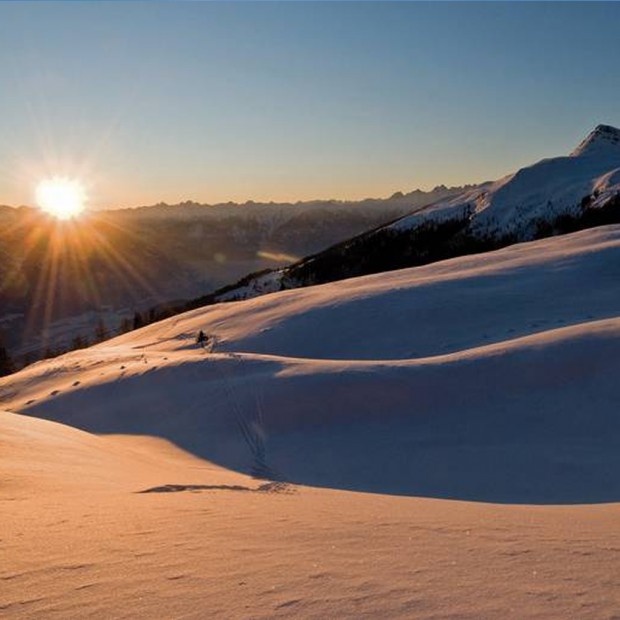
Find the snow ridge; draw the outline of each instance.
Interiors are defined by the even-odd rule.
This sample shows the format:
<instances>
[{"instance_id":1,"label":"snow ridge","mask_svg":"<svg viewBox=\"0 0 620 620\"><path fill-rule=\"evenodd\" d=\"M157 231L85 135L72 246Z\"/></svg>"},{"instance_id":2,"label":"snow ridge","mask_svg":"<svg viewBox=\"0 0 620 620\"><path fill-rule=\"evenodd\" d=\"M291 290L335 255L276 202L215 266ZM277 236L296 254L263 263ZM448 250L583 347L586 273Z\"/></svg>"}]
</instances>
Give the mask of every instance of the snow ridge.
<instances>
[{"instance_id":1,"label":"snow ridge","mask_svg":"<svg viewBox=\"0 0 620 620\"><path fill-rule=\"evenodd\" d=\"M587 155L595 155L602 150L606 150L613 149L620 152L620 129L614 127L609 125L599 124L578 146L570 155L576 157Z\"/></svg>"},{"instance_id":2,"label":"snow ridge","mask_svg":"<svg viewBox=\"0 0 620 620\"><path fill-rule=\"evenodd\" d=\"M464 213L470 213L471 232L477 236L497 237L510 235L524 241L534 238L538 221L551 222L560 215L577 213L583 200L592 198L600 208L620 192L617 173L620 168L620 129L607 125L597 125L570 155L544 159L494 182L465 192L458 197L436 203L411 216L405 217L393 225L394 229L403 230L411 229L426 221L438 221L462 217Z\"/></svg>"}]
</instances>

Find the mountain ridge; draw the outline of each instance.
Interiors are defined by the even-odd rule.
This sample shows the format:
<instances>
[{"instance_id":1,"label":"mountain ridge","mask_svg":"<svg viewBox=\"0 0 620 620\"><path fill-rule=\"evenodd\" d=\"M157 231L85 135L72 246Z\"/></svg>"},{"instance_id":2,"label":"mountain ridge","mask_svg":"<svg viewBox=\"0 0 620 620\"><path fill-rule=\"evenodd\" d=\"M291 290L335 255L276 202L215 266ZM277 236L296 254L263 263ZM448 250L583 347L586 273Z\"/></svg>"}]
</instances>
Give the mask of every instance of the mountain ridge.
<instances>
[{"instance_id":1,"label":"mountain ridge","mask_svg":"<svg viewBox=\"0 0 620 620\"><path fill-rule=\"evenodd\" d=\"M466 254L488 251L516 243L620 221L620 129L606 125L597 125L571 154L542 160L499 179L466 189L461 193L419 208L415 212L310 256L281 270L259 274L202 300L210 303L250 297L283 289L328 282L356 276L429 263Z\"/></svg>"},{"instance_id":2,"label":"mountain ridge","mask_svg":"<svg viewBox=\"0 0 620 620\"><path fill-rule=\"evenodd\" d=\"M602 147L611 147L620 149L620 129L610 125L598 124L590 133L576 148L571 154L571 156L581 156L592 153Z\"/></svg>"}]
</instances>

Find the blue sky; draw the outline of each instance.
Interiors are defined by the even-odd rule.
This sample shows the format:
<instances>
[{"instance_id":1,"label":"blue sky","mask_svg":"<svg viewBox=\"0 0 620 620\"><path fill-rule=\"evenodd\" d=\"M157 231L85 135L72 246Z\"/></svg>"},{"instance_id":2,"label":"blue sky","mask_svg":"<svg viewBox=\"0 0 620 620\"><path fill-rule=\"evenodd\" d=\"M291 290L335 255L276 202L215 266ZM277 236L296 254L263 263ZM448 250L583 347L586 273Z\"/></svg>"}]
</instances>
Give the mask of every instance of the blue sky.
<instances>
[{"instance_id":1,"label":"blue sky","mask_svg":"<svg viewBox=\"0 0 620 620\"><path fill-rule=\"evenodd\" d=\"M358 198L447 184L459 184L495 178L540 158L566 153L598 122L620 126L620 36L620 3L334 3L121 3L16 3L0 3L0 204L32 203L33 187L40 178L58 174L83 178L95 207L145 205L160 201L290 200L316 198Z\"/></svg>"}]
</instances>

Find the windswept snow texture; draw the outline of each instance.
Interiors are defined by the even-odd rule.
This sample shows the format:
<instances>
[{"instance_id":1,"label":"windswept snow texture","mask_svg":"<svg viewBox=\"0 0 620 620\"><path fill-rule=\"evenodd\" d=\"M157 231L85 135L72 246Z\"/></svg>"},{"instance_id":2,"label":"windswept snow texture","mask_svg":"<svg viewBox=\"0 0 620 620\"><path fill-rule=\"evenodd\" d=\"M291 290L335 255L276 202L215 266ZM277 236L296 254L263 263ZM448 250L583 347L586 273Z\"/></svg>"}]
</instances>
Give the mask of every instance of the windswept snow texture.
<instances>
[{"instance_id":1,"label":"windswept snow texture","mask_svg":"<svg viewBox=\"0 0 620 620\"><path fill-rule=\"evenodd\" d=\"M598 125L569 156L546 159L524 168L497 181L467 190L459 196L440 201L390 226L397 230L412 228L429 219L438 221L469 216L471 221L471 231L478 235L495 237L505 235L515 235L520 239L530 239L534 233L537 220L551 221L559 215L576 213L583 199L595 194L596 198L595 206L602 206L612 197L620 193L620 129L604 125Z\"/></svg>"},{"instance_id":2,"label":"windswept snow texture","mask_svg":"<svg viewBox=\"0 0 620 620\"><path fill-rule=\"evenodd\" d=\"M172 318L90 348L36 364L0 382L0 406L76 426L95 433L159 435L189 451L228 468L276 480L370 492L514 503L579 503L620 501L618 434L620 430L620 226L608 226L561 237L518 245L491 253L205 308ZM197 348L193 341L199 329L216 338L213 353Z\"/></svg>"},{"instance_id":3,"label":"windswept snow texture","mask_svg":"<svg viewBox=\"0 0 620 620\"><path fill-rule=\"evenodd\" d=\"M474 618L478 620L585 618L613 618L620 604L617 505L577 506L510 506L352 493L258 481L182 454L164 441L141 437L97 437L60 424L0 411L0 431L3 471L0 483L0 512L2 527L0 574L0 617L14 620L86 618L96 620L124 618L242 619L303 618L396 618L426 620L441 618Z\"/></svg>"}]
</instances>

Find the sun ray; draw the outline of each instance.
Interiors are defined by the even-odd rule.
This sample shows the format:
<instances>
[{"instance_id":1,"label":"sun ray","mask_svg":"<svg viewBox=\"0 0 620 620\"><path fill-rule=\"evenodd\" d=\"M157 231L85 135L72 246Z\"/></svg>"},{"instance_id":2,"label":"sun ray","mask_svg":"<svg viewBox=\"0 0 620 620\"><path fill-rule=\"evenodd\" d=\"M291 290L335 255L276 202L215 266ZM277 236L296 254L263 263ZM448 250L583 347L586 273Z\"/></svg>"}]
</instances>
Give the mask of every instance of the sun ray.
<instances>
[{"instance_id":1,"label":"sun ray","mask_svg":"<svg viewBox=\"0 0 620 620\"><path fill-rule=\"evenodd\" d=\"M121 300L123 305L154 306L168 300L161 285L156 266L161 258L156 248L147 243L131 225L121 225L102 214L93 213L81 218L62 221L42 217L40 213L33 212L26 231L16 230L14 234L21 234L25 239L17 262L20 266L13 277L17 279L22 271L31 274L29 290L25 292L28 305L22 342L23 351L55 347L60 343L54 341L54 334L50 329L60 317L78 314L115 303L114 299Z\"/></svg>"},{"instance_id":2,"label":"sun ray","mask_svg":"<svg viewBox=\"0 0 620 620\"><path fill-rule=\"evenodd\" d=\"M33 292L30 297L29 312L24 336L28 337L34 333L40 333L40 339L44 349L47 345L48 328L53 315L54 303L53 293L55 290L58 271L57 266L57 249L51 237L43 240L46 245L41 258L41 268ZM33 246L31 254L37 251L37 247Z\"/></svg>"},{"instance_id":3,"label":"sun ray","mask_svg":"<svg viewBox=\"0 0 620 620\"><path fill-rule=\"evenodd\" d=\"M154 300L163 301L155 285L142 273L123 256L104 235L97 235L97 241L99 249L105 256L109 262L108 266L119 276L121 282L128 285L133 288L138 287L139 291L149 294Z\"/></svg>"}]
</instances>

